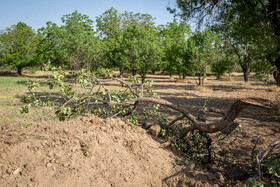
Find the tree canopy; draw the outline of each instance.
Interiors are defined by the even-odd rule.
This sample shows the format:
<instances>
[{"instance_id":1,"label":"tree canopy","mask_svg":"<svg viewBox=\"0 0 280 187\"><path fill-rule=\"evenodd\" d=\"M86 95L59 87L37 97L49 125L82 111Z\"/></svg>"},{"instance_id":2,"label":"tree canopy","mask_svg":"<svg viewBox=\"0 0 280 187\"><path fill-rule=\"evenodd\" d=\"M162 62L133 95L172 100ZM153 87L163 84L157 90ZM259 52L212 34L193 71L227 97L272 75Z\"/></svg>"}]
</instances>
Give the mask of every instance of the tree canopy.
<instances>
[{"instance_id":1,"label":"tree canopy","mask_svg":"<svg viewBox=\"0 0 280 187\"><path fill-rule=\"evenodd\" d=\"M0 50L2 61L7 64L8 64L17 69L18 74L21 75L22 73L22 69L25 67L32 66L36 65L35 57L35 53L38 45L39 39L38 35L26 24L22 22L20 22L16 24L18 25L13 25L10 27L1 32L0 39L1 46Z\"/></svg>"},{"instance_id":2,"label":"tree canopy","mask_svg":"<svg viewBox=\"0 0 280 187\"><path fill-rule=\"evenodd\" d=\"M178 16L187 21L193 21L197 24L198 28L205 27L219 26L219 27L227 30L227 34L233 32L237 34L231 36L231 40L237 41L240 36L248 41L257 53L262 55L263 59L266 59L269 63L261 64L265 67L271 65L276 67L278 71L275 72L275 77L279 86L280 84L280 78L279 74L280 70L280 19L279 15L280 9L280 2L277 0L269 0L265 1L261 0L235 1L236 0L216 1L186 0L176 1L175 5L169 2L168 10ZM232 23L237 27L232 27ZM259 64L261 61L256 60Z\"/></svg>"},{"instance_id":3,"label":"tree canopy","mask_svg":"<svg viewBox=\"0 0 280 187\"><path fill-rule=\"evenodd\" d=\"M161 58L161 51L156 33L156 30L152 27L146 27L145 25L137 24L132 24L127 26L124 32L122 39L120 43L120 49L121 59L124 64L125 68L129 70L134 74L139 73L142 78L142 82L144 82L148 71L158 64Z\"/></svg>"}]
</instances>

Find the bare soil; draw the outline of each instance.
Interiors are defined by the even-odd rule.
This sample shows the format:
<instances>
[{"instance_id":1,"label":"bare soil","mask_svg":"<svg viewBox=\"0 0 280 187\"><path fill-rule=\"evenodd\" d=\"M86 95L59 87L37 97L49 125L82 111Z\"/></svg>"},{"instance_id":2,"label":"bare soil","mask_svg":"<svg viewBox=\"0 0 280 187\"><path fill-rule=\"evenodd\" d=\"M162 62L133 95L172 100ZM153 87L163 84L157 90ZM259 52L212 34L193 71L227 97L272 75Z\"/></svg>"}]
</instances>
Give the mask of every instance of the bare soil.
<instances>
[{"instance_id":1,"label":"bare soil","mask_svg":"<svg viewBox=\"0 0 280 187\"><path fill-rule=\"evenodd\" d=\"M217 139L216 134L210 135L213 139L213 149L214 155L211 164L203 165L194 163L186 159L186 155L171 149L160 147L161 140L151 135L139 126L133 125L120 119L108 119L104 120L93 116L82 117L65 122L49 121L38 123L33 123L31 127L25 128L10 125L0 128L0 186L140 186L244 186L248 178L256 175L256 172L251 170L251 152L257 141L256 150L262 149L280 136L280 118L276 111L248 106L235 121L240 124L241 128L222 141ZM207 105L225 111L239 98L248 97L260 97L274 101L280 99L280 91L274 84L266 84L256 81L244 84L240 75L233 76L231 82L225 77L221 80L217 80L213 77L208 78L203 88L197 88L194 79L190 77L182 81L162 75L151 75L147 77L154 80L154 88L160 97L187 109L195 116L208 99ZM229 149L230 151L225 157L218 154L221 149ZM214 120L222 116L215 114L209 114L208 120ZM164 110L171 120L175 118L175 113Z\"/></svg>"}]
</instances>

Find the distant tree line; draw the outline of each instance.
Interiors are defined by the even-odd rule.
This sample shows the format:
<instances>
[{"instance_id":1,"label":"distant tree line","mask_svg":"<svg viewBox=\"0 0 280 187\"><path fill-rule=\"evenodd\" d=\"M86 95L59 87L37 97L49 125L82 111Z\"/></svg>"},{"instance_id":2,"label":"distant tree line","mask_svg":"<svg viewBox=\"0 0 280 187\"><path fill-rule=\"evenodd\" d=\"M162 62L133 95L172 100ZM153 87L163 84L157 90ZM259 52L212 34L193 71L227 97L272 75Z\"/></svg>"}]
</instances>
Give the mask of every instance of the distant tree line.
<instances>
[{"instance_id":1,"label":"distant tree line","mask_svg":"<svg viewBox=\"0 0 280 187\"><path fill-rule=\"evenodd\" d=\"M66 70L70 70L74 73L81 69L93 72L97 71L101 68L107 68L119 71L121 76L125 71L134 75L139 74L144 82L147 73L159 71L167 72L171 75L179 75L180 80L189 75L197 76L197 84L202 85L207 72L212 72L219 78L226 73L231 73L238 65L244 74L244 81L247 82L249 73L253 71L258 78L265 79L276 70L276 65L270 62L275 59L275 50L270 44L276 45L274 35L269 33L262 35L257 31L245 29L247 23L242 22L236 17L226 24L205 26L203 30L192 32L185 19L176 19L163 25L156 26L152 15L129 12L120 13L113 7L96 18L95 24L89 17L76 11L71 14L62 16L62 26L52 22L47 22L45 27L40 28L36 33L30 26L20 22L0 32L0 65L8 65L16 69L20 76L25 67L41 66L48 61L55 66L60 66ZM178 4L177 10L181 9L187 13L182 4ZM254 32L254 36L249 36L249 32Z\"/></svg>"}]
</instances>

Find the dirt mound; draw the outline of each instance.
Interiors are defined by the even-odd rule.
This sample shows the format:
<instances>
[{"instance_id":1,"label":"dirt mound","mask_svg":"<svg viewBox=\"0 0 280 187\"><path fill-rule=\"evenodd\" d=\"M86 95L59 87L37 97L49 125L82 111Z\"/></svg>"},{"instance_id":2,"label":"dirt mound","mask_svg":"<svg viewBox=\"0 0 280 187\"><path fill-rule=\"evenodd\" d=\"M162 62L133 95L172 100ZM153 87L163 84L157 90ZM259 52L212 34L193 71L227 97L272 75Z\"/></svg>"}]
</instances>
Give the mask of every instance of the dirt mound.
<instances>
[{"instance_id":1,"label":"dirt mound","mask_svg":"<svg viewBox=\"0 0 280 187\"><path fill-rule=\"evenodd\" d=\"M65 122L46 122L34 125L32 127L24 128L2 129L0 132L0 182L1 186L106 186L201 186L218 186L227 183L221 173L212 171L190 163L182 157L175 156L171 151L161 148L160 143L156 141L143 129L132 124L123 122L119 119L108 119L104 120L91 116Z\"/></svg>"},{"instance_id":2,"label":"dirt mound","mask_svg":"<svg viewBox=\"0 0 280 187\"><path fill-rule=\"evenodd\" d=\"M162 179L172 174L172 170L174 161L174 157L169 151L159 148L159 144L155 141L142 129L117 119L102 120L98 118L92 117L90 118L83 118L66 122L46 123L40 124L35 127L24 129L14 129L7 132L2 131L0 135L0 166L1 186L14 186L18 185L39 186L160 186L162 183Z\"/></svg>"},{"instance_id":3,"label":"dirt mound","mask_svg":"<svg viewBox=\"0 0 280 187\"><path fill-rule=\"evenodd\" d=\"M175 157L170 151L160 148L160 144L150 136L141 128L124 122L118 119L110 119L104 120L94 117L82 118L65 122L46 122L23 129L18 128L6 130L2 130L0 136L0 180L1 186L163 186L176 186L180 181L177 175L179 170L175 163L176 161Z\"/></svg>"}]
</instances>

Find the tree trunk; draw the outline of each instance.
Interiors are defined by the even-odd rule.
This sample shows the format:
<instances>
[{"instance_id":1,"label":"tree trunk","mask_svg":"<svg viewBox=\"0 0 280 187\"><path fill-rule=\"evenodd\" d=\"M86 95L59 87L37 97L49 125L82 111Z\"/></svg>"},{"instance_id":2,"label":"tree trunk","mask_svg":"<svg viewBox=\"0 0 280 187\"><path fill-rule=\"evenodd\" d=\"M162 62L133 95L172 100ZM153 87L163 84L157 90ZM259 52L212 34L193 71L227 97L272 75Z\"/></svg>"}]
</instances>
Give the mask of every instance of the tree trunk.
<instances>
[{"instance_id":1,"label":"tree trunk","mask_svg":"<svg viewBox=\"0 0 280 187\"><path fill-rule=\"evenodd\" d=\"M122 78L124 72L122 68L119 68L120 78Z\"/></svg>"},{"instance_id":2,"label":"tree trunk","mask_svg":"<svg viewBox=\"0 0 280 187\"><path fill-rule=\"evenodd\" d=\"M273 74L273 76L275 80L278 87L280 86L280 73L277 69Z\"/></svg>"},{"instance_id":3,"label":"tree trunk","mask_svg":"<svg viewBox=\"0 0 280 187\"><path fill-rule=\"evenodd\" d=\"M135 76L137 74L137 70L136 69L132 69L132 76Z\"/></svg>"},{"instance_id":4,"label":"tree trunk","mask_svg":"<svg viewBox=\"0 0 280 187\"><path fill-rule=\"evenodd\" d=\"M182 78L180 73L178 73L179 77L179 80L183 79Z\"/></svg>"},{"instance_id":5,"label":"tree trunk","mask_svg":"<svg viewBox=\"0 0 280 187\"><path fill-rule=\"evenodd\" d=\"M204 85L204 81L206 77L206 70L203 70L202 85Z\"/></svg>"},{"instance_id":6,"label":"tree trunk","mask_svg":"<svg viewBox=\"0 0 280 187\"><path fill-rule=\"evenodd\" d=\"M228 72L228 81L232 80L231 79L231 74L232 73Z\"/></svg>"},{"instance_id":7,"label":"tree trunk","mask_svg":"<svg viewBox=\"0 0 280 187\"><path fill-rule=\"evenodd\" d=\"M146 74L145 72L142 76L142 83L143 85L146 79Z\"/></svg>"},{"instance_id":8,"label":"tree trunk","mask_svg":"<svg viewBox=\"0 0 280 187\"><path fill-rule=\"evenodd\" d=\"M280 55L273 63L276 67L277 69L273 74L275 80L278 87L280 87Z\"/></svg>"},{"instance_id":9,"label":"tree trunk","mask_svg":"<svg viewBox=\"0 0 280 187\"><path fill-rule=\"evenodd\" d=\"M201 86L202 81L201 80L201 73L199 73L199 79L198 86Z\"/></svg>"},{"instance_id":10,"label":"tree trunk","mask_svg":"<svg viewBox=\"0 0 280 187\"><path fill-rule=\"evenodd\" d=\"M22 67L20 65L18 68L17 66L17 71L18 75L20 75L21 77L22 73Z\"/></svg>"},{"instance_id":11,"label":"tree trunk","mask_svg":"<svg viewBox=\"0 0 280 187\"><path fill-rule=\"evenodd\" d=\"M279 12L278 14L277 9L279 9L280 4L279 4L280 2L275 0L271 0L273 1L269 1L269 6L268 11L270 12L274 12L272 16L271 15L271 20L274 27L274 34L277 36L278 40L278 44L276 50L278 53L278 55L276 59L273 63L276 67L278 71L277 73L276 71L276 76L274 77L276 81L278 87L280 87L280 54L279 56L280 48L279 42L280 32L280 25Z\"/></svg>"},{"instance_id":12,"label":"tree trunk","mask_svg":"<svg viewBox=\"0 0 280 187\"><path fill-rule=\"evenodd\" d=\"M243 66L242 68L244 80L246 82L250 81L249 80L248 75L249 77L249 69L246 65L246 67Z\"/></svg>"}]
</instances>

